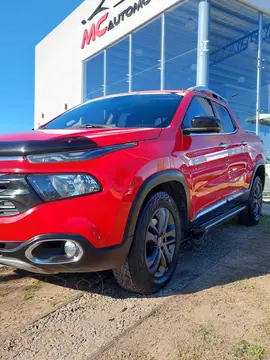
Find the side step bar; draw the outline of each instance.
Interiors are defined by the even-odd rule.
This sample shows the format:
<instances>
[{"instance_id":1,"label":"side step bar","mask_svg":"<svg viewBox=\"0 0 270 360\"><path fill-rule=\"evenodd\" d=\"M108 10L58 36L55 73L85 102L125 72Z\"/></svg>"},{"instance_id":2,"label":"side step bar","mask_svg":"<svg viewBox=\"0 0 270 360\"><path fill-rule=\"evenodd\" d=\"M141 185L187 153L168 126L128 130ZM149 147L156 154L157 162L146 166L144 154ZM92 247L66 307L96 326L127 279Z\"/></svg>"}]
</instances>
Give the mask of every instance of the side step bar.
<instances>
[{"instance_id":1,"label":"side step bar","mask_svg":"<svg viewBox=\"0 0 270 360\"><path fill-rule=\"evenodd\" d=\"M206 222L207 223L202 224L198 227L196 227L193 231L194 234L200 234L205 233L225 223L243 211L246 210L247 207L246 203L245 205L241 205L237 207L230 210L230 211L223 214L217 217Z\"/></svg>"}]
</instances>

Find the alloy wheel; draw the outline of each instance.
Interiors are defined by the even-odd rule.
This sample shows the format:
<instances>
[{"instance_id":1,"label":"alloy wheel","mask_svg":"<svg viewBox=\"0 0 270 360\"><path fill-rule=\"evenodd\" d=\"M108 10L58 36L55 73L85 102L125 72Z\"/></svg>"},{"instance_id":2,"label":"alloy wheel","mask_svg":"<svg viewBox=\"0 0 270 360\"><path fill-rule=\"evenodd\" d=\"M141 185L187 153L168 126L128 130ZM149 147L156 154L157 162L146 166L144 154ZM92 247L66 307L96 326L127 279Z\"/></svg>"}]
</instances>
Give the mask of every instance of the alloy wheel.
<instances>
[{"instance_id":1,"label":"alloy wheel","mask_svg":"<svg viewBox=\"0 0 270 360\"><path fill-rule=\"evenodd\" d=\"M161 278L167 272L172 261L174 257L176 246L176 231L175 222L171 212L167 208L163 207L157 210L153 215L147 229L146 238L146 260L147 266L151 274L156 278Z\"/></svg>"}]
</instances>

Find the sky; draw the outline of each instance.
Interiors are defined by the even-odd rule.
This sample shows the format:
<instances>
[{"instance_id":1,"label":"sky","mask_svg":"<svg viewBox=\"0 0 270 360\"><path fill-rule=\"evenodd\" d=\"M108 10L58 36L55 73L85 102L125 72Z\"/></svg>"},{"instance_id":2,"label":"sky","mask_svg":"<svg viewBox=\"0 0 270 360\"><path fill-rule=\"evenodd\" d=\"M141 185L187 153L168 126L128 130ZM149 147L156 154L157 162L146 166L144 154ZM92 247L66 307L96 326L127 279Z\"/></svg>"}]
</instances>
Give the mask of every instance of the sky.
<instances>
[{"instance_id":1,"label":"sky","mask_svg":"<svg viewBox=\"0 0 270 360\"><path fill-rule=\"evenodd\" d=\"M34 76L35 46L41 40L63 20L78 6L84 1L82 0L1 0L0 5L0 134L9 132L20 131L27 131L32 129L34 124Z\"/></svg>"}]
</instances>

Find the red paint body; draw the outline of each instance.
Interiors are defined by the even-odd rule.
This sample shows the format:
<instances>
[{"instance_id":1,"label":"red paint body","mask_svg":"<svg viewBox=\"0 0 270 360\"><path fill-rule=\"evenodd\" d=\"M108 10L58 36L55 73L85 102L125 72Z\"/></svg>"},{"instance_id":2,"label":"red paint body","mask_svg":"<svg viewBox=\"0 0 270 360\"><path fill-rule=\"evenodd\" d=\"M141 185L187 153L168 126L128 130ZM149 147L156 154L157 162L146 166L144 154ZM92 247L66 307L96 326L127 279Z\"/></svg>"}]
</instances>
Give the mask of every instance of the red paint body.
<instances>
[{"instance_id":1,"label":"red paint body","mask_svg":"<svg viewBox=\"0 0 270 360\"><path fill-rule=\"evenodd\" d=\"M181 124L188 107L197 91L188 91L180 105L170 126L162 129L111 129L45 130L1 136L0 141L33 140L39 140L80 134L94 140L100 146L119 144L137 141L138 145L130 149L117 151L94 160L82 162L49 164L33 164L25 160L20 162L14 161L1 161L1 173L18 173L22 174L41 173L74 173L79 172L88 173L97 178L103 187L103 191L97 194L43 204L17 216L5 217L0 217L0 240L7 241L27 241L36 236L51 233L63 233L77 234L83 236L96 248L104 248L121 243L132 204L139 190L145 181L154 174L170 169L181 171L185 177L189 188L190 220L194 219L197 213L233 194L249 187L256 162L263 158L263 145L256 135L246 133L235 119L238 129L234 134L194 135L182 135ZM224 153L218 144L229 143L229 148ZM248 146L244 146L240 143L244 140L248 142Z\"/></svg>"}]
</instances>

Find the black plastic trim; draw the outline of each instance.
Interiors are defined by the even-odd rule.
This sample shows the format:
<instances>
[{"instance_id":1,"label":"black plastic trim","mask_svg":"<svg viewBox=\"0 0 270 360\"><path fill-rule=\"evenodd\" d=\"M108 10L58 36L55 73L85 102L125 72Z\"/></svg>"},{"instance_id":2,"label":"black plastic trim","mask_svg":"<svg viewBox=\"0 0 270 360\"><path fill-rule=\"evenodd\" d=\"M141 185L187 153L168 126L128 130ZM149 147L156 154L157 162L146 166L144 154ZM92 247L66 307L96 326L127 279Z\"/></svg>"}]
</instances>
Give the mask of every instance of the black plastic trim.
<instances>
[{"instance_id":1,"label":"black plastic trim","mask_svg":"<svg viewBox=\"0 0 270 360\"><path fill-rule=\"evenodd\" d=\"M144 201L149 193L157 186L171 181L175 181L181 183L184 188L186 194L187 204L187 219L190 220L190 207L189 194L187 182L184 175L180 171L174 170L167 170L153 175L145 181L141 187L138 192L131 208L126 226L125 231L124 239L128 239L133 237L140 212Z\"/></svg>"},{"instance_id":2,"label":"black plastic trim","mask_svg":"<svg viewBox=\"0 0 270 360\"><path fill-rule=\"evenodd\" d=\"M260 166L263 166L265 170L265 161L261 159L262 160L257 161L254 168L252 178L252 180L249 187L250 187L250 190L253 184L255 177L257 171ZM265 181L264 179L264 183L265 185Z\"/></svg>"},{"instance_id":3,"label":"black plastic trim","mask_svg":"<svg viewBox=\"0 0 270 360\"><path fill-rule=\"evenodd\" d=\"M1 239L0 244L0 252L8 252L13 251L20 246L21 246L22 242L18 242L2 241Z\"/></svg>"},{"instance_id":4,"label":"black plastic trim","mask_svg":"<svg viewBox=\"0 0 270 360\"><path fill-rule=\"evenodd\" d=\"M131 148L135 147L139 144L136 142L132 142L130 143L116 144L114 145L97 147L92 149L83 149L85 150L89 150L90 152L89 156L85 156L79 159L75 159L69 158L61 162L76 162L93 160L100 157L105 156L113 152L114 152ZM58 152L64 155L65 154L71 154L75 152L73 151L60 151ZM47 155L56 154L51 152L49 153L44 153L44 152L41 154L34 154L37 155L43 155L41 156ZM28 161L32 163L39 163L41 162L31 160L28 156ZM56 163L48 161L47 164L50 163ZM1 161L1 156L0 159Z\"/></svg>"},{"instance_id":5,"label":"black plastic trim","mask_svg":"<svg viewBox=\"0 0 270 360\"><path fill-rule=\"evenodd\" d=\"M119 267L124 263L129 251L131 243L131 239L128 239L120 245L116 246L99 249L94 247L87 239L82 236L75 234L48 234L46 235L40 235L26 242L18 243L18 246L7 251L0 248L0 265L1 263L1 259L15 259L40 269L48 273L60 273L91 272L109 270ZM25 255L25 251L36 242L39 242L43 240L54 240L52 239L65 240L72 240L80 244L84 252L82 257L79 261L68 264L61 264L57 265L53 264L41 264L39 265L30 261Z\"/></svg>"},{"instance_id":6,"label":"black plastic trim","mask_svg":"<svg viewBox=\"0 0 270 360\"><path fill-rule=\"evenodd\" d=\"M88 138L83 136L79 136L75 137L60 137L55 139L43 140L34 140L14 141L10 141L0 142L0 156L25 156L33 154L51 153L55 152L64 151L71 151L96 148L97 144L92 140Z\"/></svg>"}]
</instances>

